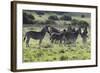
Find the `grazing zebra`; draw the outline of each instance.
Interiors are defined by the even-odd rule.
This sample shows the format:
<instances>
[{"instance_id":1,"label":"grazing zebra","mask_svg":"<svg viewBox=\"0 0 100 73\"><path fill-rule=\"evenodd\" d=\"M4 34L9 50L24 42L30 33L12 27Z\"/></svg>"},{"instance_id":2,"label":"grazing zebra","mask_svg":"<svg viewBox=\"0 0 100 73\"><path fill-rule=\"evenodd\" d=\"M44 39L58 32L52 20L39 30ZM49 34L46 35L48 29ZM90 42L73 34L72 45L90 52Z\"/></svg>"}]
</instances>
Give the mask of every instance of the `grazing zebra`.
<instances>
[{"instance_id":1,"label":"grazing zebra","mask_svg":"<svg viewBox=\"0 0 100 73\"><path fill-rule=\"evenodd\" d=\"M67 30L66 34L65 35L66 39L66 43L75 43L77 39L80 32L80 29L78 29L72 28L74 29Z\"/></svg>"},{"instance_id":2,"label":"grazing zebra","mask_svg":"<svg viewBox=\"0 0 100 73\"><path fill-rule=\"evenodd\" d=\"M51 42L54 43L58 43L56 42L62 43L64 41L65 44L65 36L66 30L65 29L61 32L58 33L54 32L56 33L53 32L50 37Z\"/></svg>"}]
</instances>

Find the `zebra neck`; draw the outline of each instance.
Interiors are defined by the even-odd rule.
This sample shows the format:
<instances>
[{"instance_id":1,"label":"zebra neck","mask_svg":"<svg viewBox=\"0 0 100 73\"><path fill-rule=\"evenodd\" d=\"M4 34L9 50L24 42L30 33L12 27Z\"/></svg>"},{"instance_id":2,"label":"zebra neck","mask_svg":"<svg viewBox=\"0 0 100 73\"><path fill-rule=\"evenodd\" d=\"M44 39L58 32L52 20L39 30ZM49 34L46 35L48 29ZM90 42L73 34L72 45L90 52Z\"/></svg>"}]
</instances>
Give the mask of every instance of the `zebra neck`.
<instances>
[{"instance_id":1,"label":"zebra neck","mask_svg":"<svg viewBox=\"0 0 100 73\"><path fill-rule=\"evenodd\" d=\"M41 34L44 35L47 33L42 31L41 30Z\"/></svg>"}]
</instances>

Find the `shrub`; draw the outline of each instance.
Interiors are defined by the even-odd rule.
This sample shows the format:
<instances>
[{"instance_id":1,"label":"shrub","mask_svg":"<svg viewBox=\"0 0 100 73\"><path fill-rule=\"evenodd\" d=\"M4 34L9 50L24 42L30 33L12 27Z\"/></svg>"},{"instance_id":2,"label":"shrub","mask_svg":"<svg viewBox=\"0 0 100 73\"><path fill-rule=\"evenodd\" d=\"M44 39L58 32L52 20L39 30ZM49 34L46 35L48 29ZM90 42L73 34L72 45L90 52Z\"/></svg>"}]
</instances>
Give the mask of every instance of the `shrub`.
<instances>
[{"instance_id":1,"label":"shrub","mask_svg":"<svg viewBox=\"0 0 100 73\"><path fill-rule=\"evenodd\" d=\"M60 19L56 16L49 16L48 19L51 20L58 20Z\"/></svg>"},{"instance_id":2,"label":"shrub","mask_svg":"<svg viewBox=\"0 0 100 73\"><path fill-rule=\"evenodd\" d=\"M82 18L86 17L84 16L86 15L81 15Z\"/></svg>"},{"instance_id":3,"label":"shrub","mask_svg":"<svg viewBox=\"0 0 100 73\"><path fill-rule=\"evenodd\" d=\"M62 50L58 53L66 53L64 52L66 51Z\"/></svg>"},{"instance_id":4,"label":"shrub","mask_svg":"<svg viewBox=\"0 0 100 73\"><path fill-rule=\"evenodd\" d=\"M60 60L66 60L68 59L64 56L62 56L61 55Z\"/></svg>"},{"instance_id":5,"label":"shrub","mask_svg":"<svg viewBox=\"0 0 100 73\"><path fill-rule=\"evenodd\" d=\"M46 14L42 11L37 11L35 12L39 15L43 15Z\"/></svg>"},{"instance_id":6,"label":"shrub","mask_svg":"<svg viewBox=\"0 0 100 73\"><path fill-rule=\"evenodd\" d=\"M56 22L52 20L47 20L46 19L45 24L56 24Z\"/></svg>"},{"instance_id":7,"label":"shrub","mask_svg":"<svg viewBox=\"0 0 100 73\"><path fill-rule=\"evenodd\" d=\"M65 15L60 18L62 20L66 20L71 21L72 19L72 17L71 16L67 16Z\"/></svg>"},{"instance_id":8,"label":"shrub","mask_svg":"<svg viewBox=\"0 0 100 73\"><path fill-rule=\"evenodd\" d=\"M73 19L71 22L71 25L76 26L78 25L79 27L79 21L77 19Z\"/></svg>"},{"instance_id":9,"label":"shrub","mask_svg":"<svg viewBox=\"0 0 100 73\"><path fill-rule=\"evenodd\" d=\"M35 19L33 15L29 14L27 16L31 19L35 20L33 19Z\"/></svg>"},{"instance_id":10,"label":"shrub","mask_svg":"<svg viewBox=\"0 0 100 73\"><path fill-rule=\"evenodd\" d=\"M33 20L35 19L33 15L25 13L23 13L23 24L33 24L34 23Z\"/></svg>"},{"instance_id":11,"label":"shrub","mask_svg":"<svg viewBox=\"0 0 100 73\"><path fill-rule=\"evenodd\" d=\"M79 23L80 26L83 27L89 27L89 26L88 22L87 22L83 20L82 19Z\"/></svg>"}]
</instances>

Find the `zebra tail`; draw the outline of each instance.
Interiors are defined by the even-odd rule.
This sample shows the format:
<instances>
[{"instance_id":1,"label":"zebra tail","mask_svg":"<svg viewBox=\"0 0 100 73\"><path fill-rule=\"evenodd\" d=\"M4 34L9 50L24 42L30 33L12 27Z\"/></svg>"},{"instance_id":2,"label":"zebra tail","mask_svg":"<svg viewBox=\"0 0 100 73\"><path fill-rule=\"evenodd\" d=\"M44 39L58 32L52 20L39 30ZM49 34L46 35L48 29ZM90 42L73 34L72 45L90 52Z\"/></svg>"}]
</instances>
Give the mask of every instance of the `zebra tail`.
<instances>
[{"instance_id":1,"label":"zebra tail","mask_svg":"<svg viewBox=\"0 0 100 73\"><path fill-rule=\"evenodd\" d=\"M24 42L26 38L26 37L26 34L23 40Z\"/></svg>"}]
</instances>

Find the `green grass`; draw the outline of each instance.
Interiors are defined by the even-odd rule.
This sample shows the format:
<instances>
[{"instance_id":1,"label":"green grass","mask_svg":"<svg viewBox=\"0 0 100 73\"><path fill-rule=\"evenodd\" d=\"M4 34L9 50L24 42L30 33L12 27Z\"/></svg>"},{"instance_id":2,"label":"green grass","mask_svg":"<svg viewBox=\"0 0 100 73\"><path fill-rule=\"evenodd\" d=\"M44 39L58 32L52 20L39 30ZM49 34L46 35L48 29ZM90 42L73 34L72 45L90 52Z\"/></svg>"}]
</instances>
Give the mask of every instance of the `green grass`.
<instances>
[{"instance_id":1,"label":"green grass","mask_svg":"<svg viewBox=\"0 0 100 73\"><path fill-rule=\"evenodd\" d=\"M46 35L40 47L39 44L39 40L37 40L31 39L29 45L31 46L27 48L25 42L23 42L23 61L26 62L37 62L52 61L56 61L71 60L86 60L91 58L91 49L90 49L91 47L90 42L90 38L88 38L88 40L86 44L83 44L81 39L79 35L78 39L76 43L76 47L75 44L65 44L67 45L59 44L52 44L48 38L49 38L48 34L46 34ZM29 29L27 28L25 28L24 27L24 32L25 30L28 31L25 29ZM36 30L36 29L32 28L34 29L32 30ZM23 34L24 37L25 32ZM39 30L38 28L37 31L38 30Z\"/></svg>"},{"instance_id":2,"label":"green grass","mask_svg":"<svg viewBox=\"0 0 100 73\"><path fill-rule=\"evenodd\" d=\"M90 36L89 37L86 44L84 44L83 45L82 40L79 35L78 39L76 43L76 47L74 44L65 44L67 45L59 44L52 44L49 39L49 35L47 33L43 41L42 42L41 46L40 47L38 43L40 42L37 40L35 40L31 39L29 44L30 46L31 47L26 47L26 45L24 41L23 42L23 46L22 44L23 50L23 62L37 62L52 61L56 61L71 60L86 60L91 59L91 43L90 39L91 40ZM24 37L26 32L29 31L40 31L43 25L44 24L38 25L39 24L29 25L24 25L23 23L23 39ZM56 15L59 17L61 17L61 15L57 15L58 14L52 13L46 13L43 15L41 17L34 12L32 14L35 18L35 20L40 21L44 21L48 20L48 17L52 15ZM67 24L71 23L69 22L71 21L65 21L59 20L54 22L58 23L56 24L50 24L51 26L55 26L60 29L64 29L64 28L66 29L67 28ZM72 14L72 19L76 19L80 21L83 20L89 23L90 24L91 24L90 17L81 18L79 15L73 16ZM90 35L92 34L88 34Z\"/></svg>"}]
</instances>

